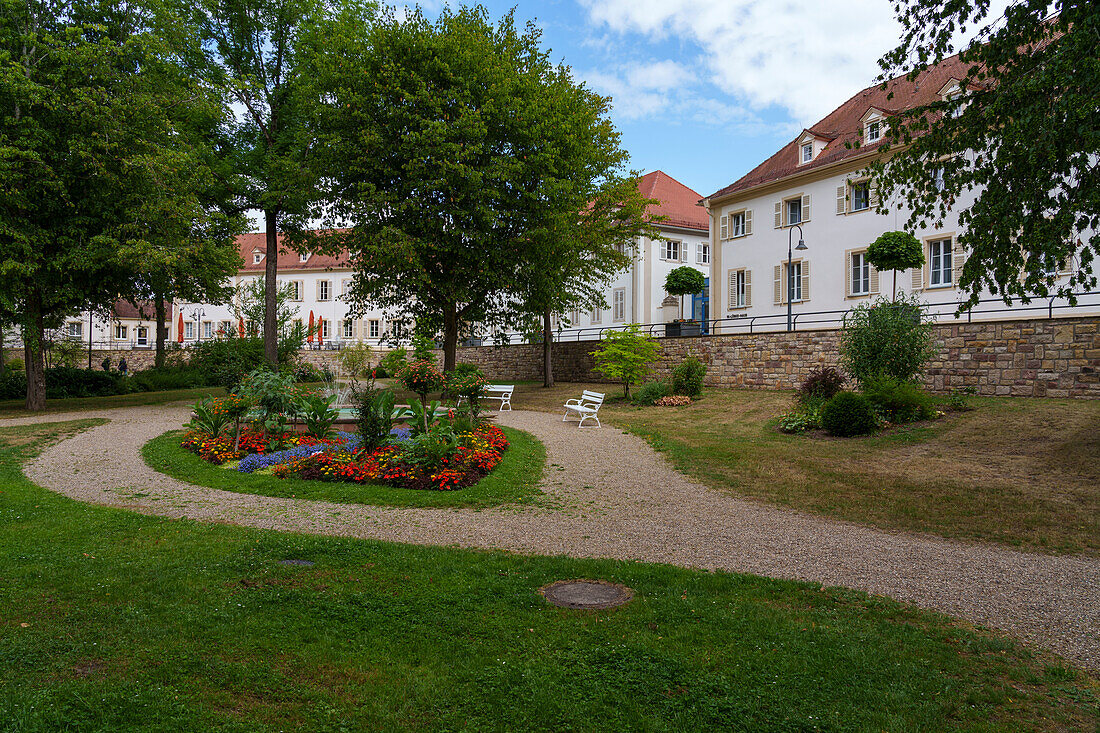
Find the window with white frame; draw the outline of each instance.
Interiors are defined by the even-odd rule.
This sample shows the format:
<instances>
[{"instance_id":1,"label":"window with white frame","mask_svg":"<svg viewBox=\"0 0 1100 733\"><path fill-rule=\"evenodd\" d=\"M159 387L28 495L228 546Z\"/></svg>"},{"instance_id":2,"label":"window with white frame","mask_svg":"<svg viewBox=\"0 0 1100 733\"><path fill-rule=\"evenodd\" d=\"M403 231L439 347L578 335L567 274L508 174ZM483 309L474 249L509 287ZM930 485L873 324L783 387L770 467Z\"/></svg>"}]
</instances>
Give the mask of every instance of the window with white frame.
<instances>
[{"instance_id":1,"label":"window with white frame","mask_svg":"<svg viewBox=\"0 0 1100 733\"><path fill-rule=\"evenodd\" d=\"M866 251L862 252L856 252L851 254L850 268L850 291L851 295L869 295L871 284L870 281L871 277L870 265L866 257Z\"/></svg>"},{"instance_id":2,"label":"window with white frame","mask_svg":"<svg viewBox=\"0 0 1100 733\"><path fill-rule=\"evenodd\" d=\"M368 337L372 339L380 338L380 321L376 319L370 319L368 325Z\"/></svg>"},{"instance_id":3,"label":"window with white frame","mask_svg":"<svg viewBox=\"0 0 1100 733\"><path fill-rule=\"evenodd\" d=\"M259 264L264 256L258 251L253 252L253 264Z\"/></svg>"},{"instance_id":4,"label":"window with white frame","mask_svg":"<svg viewBox=\"0 0 1100 733\"><path fill-rule=\"evenodd\" d=\"M342 279L341 284L341 296L346 297L350 289L352 281L351 279Z\"/></svg>"},{"instance_id":5,"label":"window with white frame","mask_svg":"<svg viewBox=\"0 0 1100 733\"><path fill-rule=\"evenodd\" d=\"M852 211L856 212L870 209L870 183L866 181L851 183L851 195Z\"/></svg>"},{"instance_id":6,"label":"window with white frame","mask_svg":"<svg viewBox=\"0 0 1100 733\"><path fill-rule=\"evenodd\" d=\"M342 331L344 339L353 339L355 336L355 321L352 319L347 319L343 321L343 326Z\"/></svg>"},{"instance_id":7,"label":"window with white frame","mask_svg":"<svg viewBox=\"0 0 1100 733\"><path fill-rule=\"evenodd\" d=\"M307 253L302 253L299 255L300 263L306 263L309 259L311 254Z\"/></svg>"},{"instance_id":8,"label":"window with white frame","mask_svg":"<svg viewBox=\"0 0 1100 733\"><path fill-rule=\"evenodd\" d=\"M193 340L195 337L195 323L191 321L184 321L184 338L188 340Z\"/></svg>"},{"instance_id":9,"label":"window with white frame","mask_svg":"<svg viewBox=\"0 0 1100 733\"><path fill-rule=\"evenodd\" d=\"M951 286L953 282L952 238L933 240L929 242L929 287L944 287Z\"/></svg>"},{"instance_id":10,"label":"window with white frame","mask_svg":"<svg viewBox=\"0 0 1100 733\"><path fill-rule=\"evenodd\" d=\"M594 307L591 312L591 323L596 324L600 323L602 319L602 310L598 307Z\"/></svg>"},{"instance_id":11,"label":"window with white frame","mask_svg":"<svg viewBox=\"0 0 1100 733\"><path fill-rule=\"evenodd\" d=\"M67 323L66 334L69 338L82 338L83 330L83 326L82 322L76 321L71 321Z\"/></svg>"},{"instance_id":12,"label":"window with white frame","mask_svg":"<svg viewBox=\"0 0 1100 733\"><path fill-rule=\"evenodd\" d=\"M613 292L613 321L618 322L625 321L625 298L626 292L625 288L616 288Z\"/></svg>"},{"instance_id":13,"label":"window with white frame","mask_svg":"<svg viewBox=\"0 0 1100 733\"><path fill-rule=\"evenodd\" d=\"M745 236L747 232L746 223L746 212L742 211L730 215L729 220L729 234L730 238Z\"/></svg>"},{"instance_id":14,"label":"window with white frame","mask_svg":"<svg viewBox=\"0 0 1100 733\"><path fill-rule=\"evenodd\" d=\"M881 127L881 122L877 120L867 122L865 138L867 143L875 142L879 140L882 132Z\"/></svg>"},{"instance_id":15,"label":"window with white frame","mask_svg":"<svg viewBox=\"0 0 1100 733\"><path fill-rule=\"evenodd\" d=\"M801 163L806 163L812 161L813 157L813 142L808 142L801 145Z\"/></svg>"},{"instance_id":16,"label":"window with white frame","mask_svg":"<svg viewBox=\"0 0 1100 733\"><path fill-rule=\"evenodd\" d=\"M933 189L936 191L943 191L945 188L945 168L942 166L938 166L933 171L932 181Z\"/></svg>"},{"instance_id":17,"label":"window with white frame","mask_svg":"<svg viewBox=\"0 0 1100 733\"><path fill-rule=\"evenodd\" d=\"M730 297L729 299L731 308L744 308L749 306L749 279L748 270L740 269L731 272L730 281Z\"/></svg>"},{"instance_id":18,"label":"window with white frame","mask_svg":"<svg viewBox=\"0 0 1100 733\"><path fill-rule=\"evenodd\" d=\"M800 224L802 221L802 197L790 199L785 202L786 210L786 224L791 225Z\"/></svg>"},{"instance_id":19,"label":"window with white frame","mask_svg":"<svg viewBox=\"0 0 1100 733\"><path fill-rule=\"evenodd\" d=\"M220 335L224 336L228 336L230 334L232 327L231 321L221 321L219 325L219 331Z\"/></svg>"},{"instance_id":20,"label":"window with white frame","mask_svg":"<svg viewBox=\"0 0 1100 733\"><path fill-rule=\"evenodd\" d=\"M668 261L681 261L681 242L676 240L665 240L664 245L664 259Z\"/></svg>"},{"instance_id":21,"label":"window with white frame","mask_svg":"<svg viewBox=\"0 0 1100 733\"><path fill-rule=\"evenodd\" d=\"M331 283L327 280L319 280L317 283L317 301L327 301L331 299Z\"/></svg>"},{"instance_id":22,"label":"window with white frame","mask_svg":"<svg viewBox=\"0 0 1100 733\"><path fill-rule=\"evenodd\" d=\"M711 260L710 253L710 243L702 242L697 244L696 259L697 264L709 264Z\"/></svg>"},{"instance_id":23,"label":"window with white frame","mask_svg":"<svg viewBox=\"0 0 1100 733\"><path fill-rule=\"evenodd\" d=\"M625 255L626 253L626 244L622 242L617 242L614 246L615 250L618 254Z\"/></svg>"},{"instance_id":24,"label":"window with white frame","mask_svg":"<svg viewBox=\"0 0 1100 733\"><path fill-rule=\"evenodd\" d=\"M303 282L298 280L293 280L288 283L288 289L290 293L290 298L292 301L299 302L303 300Z\"/></svg>"},{"instance_id":25,"label":"window with white frame","mask_svg":"<svg viewBox=\"0 0 1100 733\"><path fill-rule=\"evenodd\" d=\"M326 319L322 320L321 329L321 337L326 340L331 339L331 334L330 321Z\"/></svg>"},{"instance_id":26,"label":"window with white frame","mask_svg":"<svg viewBox=\"0 0 1100 733\"><path fill-rule=\"evenodd\" d=\"M802 276L802 262L793 262L788 265L784 262L784 266L787 270L787 291L788 297L791 302L801 301L803 299Z\"/></svg>"},{"instance_id":27,"label":"window with white frame","mask_svg":"<svg viewBox=\"0 0 1100 733\"><path fill-rule=\"evenodd\" d=\"M209 339L213 337L213 322L209 321L204 321L202 324L202 330L203 338Z\"/></svg>"}]
</instances>

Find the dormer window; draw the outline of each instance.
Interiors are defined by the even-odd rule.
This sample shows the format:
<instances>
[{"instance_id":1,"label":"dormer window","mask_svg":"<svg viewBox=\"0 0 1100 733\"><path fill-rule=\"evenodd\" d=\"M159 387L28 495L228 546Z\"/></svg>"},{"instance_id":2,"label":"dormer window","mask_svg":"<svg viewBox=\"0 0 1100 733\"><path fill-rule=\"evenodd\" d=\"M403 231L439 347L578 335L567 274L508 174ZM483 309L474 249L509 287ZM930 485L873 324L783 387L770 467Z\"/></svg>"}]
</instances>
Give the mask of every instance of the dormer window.
<instances>
[{"instance_id":1,"label":"dormer window","mask_svg":"<svg viewBox=\"0 0 1100 733\"><path fill-rule=\"evenodd\" d=\"M263 253L257 250L253 252L253 264L258 264L262 261L263 257Z\"/></svg>"},{"instance_id":2,"label":"dormer window","mask_svg":"<svg viewBox=\"0 0 1100 733\"><path fill-rule=\"evenodd\" d=\"M813 160L813 142L806 142L801 147L801 163L807 163Z\"/></svg>"},{"instance_id":3,"label":"dormer window","mask_svg":"<svg viewBox=\"0 0 1100 733\"><path fill-rule=\"evenodd\" d=\"M872 143L878 141L881 137L881 122L877 120L867 123L865 137L867 143Z\"/></svg>"},{"instance_id":4,"label":"dormer window","mask_svg":"<svg viewBox=\"0 0 1100 733\"><path fill-rule=\"evenodd\" d=\"M305 263L309 260L310 256L308 253L302 253L304 254L300 254L300 263Z\"/></svg>"}]
</instances>

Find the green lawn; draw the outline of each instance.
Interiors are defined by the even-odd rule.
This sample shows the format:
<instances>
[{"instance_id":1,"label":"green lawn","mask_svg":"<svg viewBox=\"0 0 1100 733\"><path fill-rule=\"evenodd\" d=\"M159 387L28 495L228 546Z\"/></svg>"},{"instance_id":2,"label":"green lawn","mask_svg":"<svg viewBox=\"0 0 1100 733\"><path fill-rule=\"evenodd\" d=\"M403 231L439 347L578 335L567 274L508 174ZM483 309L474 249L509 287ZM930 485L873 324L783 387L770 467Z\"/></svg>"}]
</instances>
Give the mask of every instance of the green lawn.
<instances>
[{"instance_id":1,"label":"green lawn","mask_svg":"<svg viewBox=\"0 0 1100 733\"><path fill-rule=\"evenodd\" d=\"M1013 642L884 599L812 585L635 563L528 557L291 534L166 519L81 504L33 486L18 468L47 441L93 423L84 422L0 429L0 729L13 731L186 730L588 730L965 731L1097 731L1097 680ZM546 582L569 577L599 577L627 584L638 592L632 604L609 613L551 609L535 593ZM312 560L314 567L283 567L284 559Z\"/></svg>"},{"instance_id":2,"label":"green lawn","mask_svg":"<svg viewBox=\"0 0 1100 733\"><path fill-rule=\"evenodd\" d=\"M487 476L475 485L455 491L423 491L376 484L359 484L348 482L327 482L297 479L281 479L268 474L244 474L208 463L179 445L182 431L172 431L155 438L143 447L143 457L152 468L187 482L224 490L273 496L365 504L413 507L468 507L481 508L507 503L523 503L536 501L541 492L538 487L545 464L545 450L542 443L526 432L508 428L503 429L511 444L499 465Z\"/></svg>"},{"instance_id":3,"label":"green lawn","mask_svg":"<svg viewBox=\"0 0 1100 733\"><path fill-rule=\"evenodd\" d=\"M100 397L53 399L47 401L46 412L59 412L85 410L97 410L121 407L165 404L180 401L188 401L193 402L205 396L223 395L226 391L218 386L197 388L146 392ZM0 419L5 418L32 416L40 413L24 410L24 400L0 400Z\"/></svg>"},{"instance_id":4,"label":"green lawn","mask_svg":"<svg viewBox=\"0 0 1100 733\"><path fill-rule=\"evenodd\" d=\"M892 529L933 533L948 537L992 541L1045 552L1100 554L1100 401L1026 398L972 398L975 409L930 423L898 429L867 438L839 439L821 435L786 435L775 430L775 418L793 405L793 393L761 390L711 389L694 405L679 408L635 407L615 401L601 409L601 420L646 438L681 470L713 488L802 510ZM622 389L612 385L561 384L550 390L531 385L518 386L513 402L516 409L537 409L558 413L564 400L589 387L619 397Z\"/></svg>"}]
</instances>

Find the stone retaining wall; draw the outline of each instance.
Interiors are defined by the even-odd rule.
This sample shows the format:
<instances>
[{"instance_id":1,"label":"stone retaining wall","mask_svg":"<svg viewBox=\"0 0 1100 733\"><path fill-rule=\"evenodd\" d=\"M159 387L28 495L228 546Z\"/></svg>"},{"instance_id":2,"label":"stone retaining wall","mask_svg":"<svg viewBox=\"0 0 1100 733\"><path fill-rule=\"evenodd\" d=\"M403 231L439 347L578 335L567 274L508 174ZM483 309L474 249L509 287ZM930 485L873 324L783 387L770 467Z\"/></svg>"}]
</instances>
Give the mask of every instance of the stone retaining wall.
<instances>
[{"instance_id":1,"label":"stone retaining wall","mask_svg":"<svg viewBox=\"0 0 1100 733\"><path fill-rule=\"evenodd\" d=\"M932 327L939 351L929 363L924 385L933 392L944 393L958 387L972 387L981 395L1002 395L1100 398L1100 318L1087 317L971 323L941 324ZM794 389L811 370L822 365L839 364L839 332L835 330L658 339L660 355L655 373L662 377L691 352L708 364L707 386ZM539 344L458 349L458 360L478 364L492 380L537 380L542 378L542 352ZM594 373L591 352L598 347L597 342L555 343L553 365L557 381L606 381Z\"/></svg>"}]
</instances>

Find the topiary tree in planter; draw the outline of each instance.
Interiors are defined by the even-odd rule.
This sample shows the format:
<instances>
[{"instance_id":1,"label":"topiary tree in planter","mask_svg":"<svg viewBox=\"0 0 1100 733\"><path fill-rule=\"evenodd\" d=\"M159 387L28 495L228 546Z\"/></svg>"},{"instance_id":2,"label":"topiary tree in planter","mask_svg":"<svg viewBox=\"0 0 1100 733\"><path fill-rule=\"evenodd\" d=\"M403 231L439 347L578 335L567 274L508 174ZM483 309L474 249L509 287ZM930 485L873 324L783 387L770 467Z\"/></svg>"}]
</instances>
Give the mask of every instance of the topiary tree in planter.
<instances>
[{"instance_id":1,"label":"topiary tree in planter","mask_svg":"<svg viewBox=\"0 0 1100 733\"><path fill-rule=\"evenodd\" d=\"M665 290L671 295L680 297L701 292L705 285L705 277L700 271L688 266L682 266L674 269L667 275L665 282ZM681 302L681 313L683 311Z\"/></svg>"},{"instance_id":2,"label":"topiary tree in planter","mask_svg":"<svg viewBox=\"0 0 1100 733\"><path fill-rule=\"evenodd\" d=\"M896 300L897 271L918 267L923 267L925 260L921 243L914 235L903 231L888 231L879 236L874 242L870 244L866 253L866 260L879 271L888 270L893 270L893 292L892 297Z\"/></svg>"}]
</instances>

